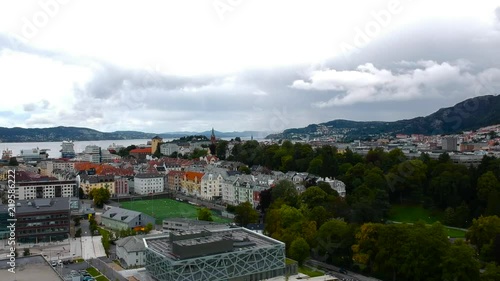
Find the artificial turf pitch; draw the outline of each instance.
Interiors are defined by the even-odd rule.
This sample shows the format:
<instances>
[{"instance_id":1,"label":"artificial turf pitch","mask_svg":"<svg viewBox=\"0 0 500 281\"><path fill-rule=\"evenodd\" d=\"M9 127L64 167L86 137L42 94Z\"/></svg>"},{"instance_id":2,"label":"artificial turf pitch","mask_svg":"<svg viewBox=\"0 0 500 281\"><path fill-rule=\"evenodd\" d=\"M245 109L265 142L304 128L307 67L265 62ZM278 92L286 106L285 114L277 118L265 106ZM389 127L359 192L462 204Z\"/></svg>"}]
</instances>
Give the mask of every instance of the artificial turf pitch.
<instances>
[{"instance_id":1,"label":"artificial turf pitch","mask_svg":"<svg viewBox=\"0 0 500 281\"><path fill-rule=\"evenodd\" d=\"M137 200L125 202L121 202L121 207L127 209L141 212L147 214L156 218L156 223L159 224L163 219L168 218L184 218L197 219L197 211L199 207L191 205L187 203L182 202L170 199L154 199L152 200ZM226 218L222 218L217 216L213 213L212 218L217 222L229 222L232 221Z\"/></svg>"}]
</instances>

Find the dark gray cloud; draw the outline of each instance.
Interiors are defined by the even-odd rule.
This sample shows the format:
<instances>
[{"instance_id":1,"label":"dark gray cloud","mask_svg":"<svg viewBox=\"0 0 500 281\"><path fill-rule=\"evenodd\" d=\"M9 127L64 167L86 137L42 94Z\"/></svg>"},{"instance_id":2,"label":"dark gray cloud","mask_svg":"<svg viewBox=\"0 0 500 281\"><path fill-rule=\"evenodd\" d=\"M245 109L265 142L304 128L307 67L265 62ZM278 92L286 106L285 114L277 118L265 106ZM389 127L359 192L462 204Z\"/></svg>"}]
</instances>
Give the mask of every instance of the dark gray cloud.
<instances>
[{"instance_id":1,"label":"dark gray cloud","mask_svg":"<svg viewBox=\"0 0 500 281\"><path fill-rule=\"evenodd\" d=\"M205 130L214 127L219 130L253 130L274 131L337 119L370 120L394 120L428 115L442 107L450 106L472 96L500 93L500 35L493 26L487 28L473 21L452 22L435 20L407 26L373 40L357 52L344 57L338 46L333 46L331 55L340 54L323 62L283 67L256 68L225 75L213 75L186 77L163 73L161 69L128 69L102 61L86 58L76 58L62 54L31 48L21 43L17 44L0 33L0 49L8 48L52 58L69 64L82 65L91 69L92 78L85 83L75 85L73 95L75 102L64 110L59 109L47 115L39 115L50 107L49 103L26 104L22 107L32 115L27 124L78 125L109 131L128 129L156 132ZM500 7L494 11L500 24Z\"/></svg>"}]
</instances>

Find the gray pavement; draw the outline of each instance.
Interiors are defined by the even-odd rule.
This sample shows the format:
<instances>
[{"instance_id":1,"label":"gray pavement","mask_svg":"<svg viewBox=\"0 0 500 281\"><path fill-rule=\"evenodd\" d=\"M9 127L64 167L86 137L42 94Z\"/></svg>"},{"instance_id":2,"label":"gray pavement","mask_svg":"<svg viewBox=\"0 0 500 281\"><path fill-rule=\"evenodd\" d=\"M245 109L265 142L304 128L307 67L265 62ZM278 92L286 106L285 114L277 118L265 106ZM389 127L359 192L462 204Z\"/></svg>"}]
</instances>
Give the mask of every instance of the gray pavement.
<instances>
[{"instance_id":1,"label":"gray pavement","mask_svg":"<svg viewBox=\"0 0 500 281\"><path fill-rule=\"evenodd\" d=\"M336 266L332 265L322 262L314 260L309 260L305 263L316 267L322 269L329 274L336 277L340 279L344 278L348 280L361 281L381 281L381 280L371 277L366 276L349 271L347 271L347 274L343 274L339 273L340 268Z\"/></svg>"}]
</instances>

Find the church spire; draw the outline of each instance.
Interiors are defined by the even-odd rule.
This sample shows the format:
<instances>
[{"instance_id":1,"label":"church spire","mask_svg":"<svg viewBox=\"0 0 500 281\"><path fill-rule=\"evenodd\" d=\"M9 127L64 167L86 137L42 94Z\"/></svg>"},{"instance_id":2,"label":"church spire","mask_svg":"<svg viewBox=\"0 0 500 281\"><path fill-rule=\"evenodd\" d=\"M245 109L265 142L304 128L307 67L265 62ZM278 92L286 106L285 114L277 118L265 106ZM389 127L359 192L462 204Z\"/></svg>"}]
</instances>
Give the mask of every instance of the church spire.
<instances>
[{"instance_id":1,"label":"church spire","mask_svg":"<svg viewBox=\"0 0 500 281\"><path fill-rule=\"evenodd\" d=\"M211 143L209 147L210 151L211 156L212 155L216 155L216 139L215 135L214 128L212 128L211 136L210 141L211 139Z\"/></svg>"},{"instance_id":2,"label":"church spire","mask_svg":"<svg viewBox=\"0 0 500 281\"><path fill-rule=\"evenodd\" d=\"M211 135L211 140L212 144L215 144L216 140L214 129L215 128L212 128Z\"/></svg>"}]
</instances>

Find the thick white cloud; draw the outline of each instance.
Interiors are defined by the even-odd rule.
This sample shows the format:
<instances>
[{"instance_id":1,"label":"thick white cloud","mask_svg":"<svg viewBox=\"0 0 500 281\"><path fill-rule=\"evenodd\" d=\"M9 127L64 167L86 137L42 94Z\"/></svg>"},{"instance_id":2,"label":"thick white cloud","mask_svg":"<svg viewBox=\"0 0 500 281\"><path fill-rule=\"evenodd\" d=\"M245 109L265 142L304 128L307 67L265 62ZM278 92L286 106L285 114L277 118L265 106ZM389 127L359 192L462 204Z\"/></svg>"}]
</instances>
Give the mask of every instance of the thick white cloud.
<instances>
[{"instance_id":1,"label":"thick white cloud","mask_svg":"<svg viewBox=\"0 0 500 281\"><path fill-rule=\"evenodd\" d=\"M457 96L468 97L479 94L474 92L478 86L487 85L492 89L500 79L500 69L495 68L485 70L476 74L471 73L467 71L467 64L461 62L457 64L445 62L441 63L430 61L409 62L404 60L400 65L407 68L396 70L380 69L369 63L359 66L354 70L339 71L332 69L314 71L308 78L294 81L291 87L298 89L325 92L319 94L331 96L326 100L314 103L317 108L346 105L352 105L358 103L367 103L381 101L402 101L416 99L432 99L442 96Z\"/></svg>"}]
</instances>

